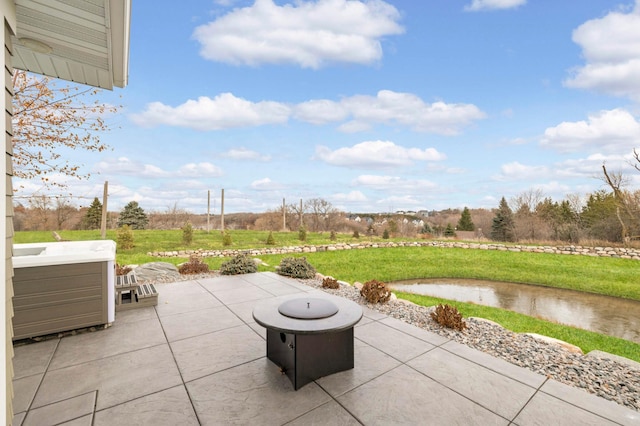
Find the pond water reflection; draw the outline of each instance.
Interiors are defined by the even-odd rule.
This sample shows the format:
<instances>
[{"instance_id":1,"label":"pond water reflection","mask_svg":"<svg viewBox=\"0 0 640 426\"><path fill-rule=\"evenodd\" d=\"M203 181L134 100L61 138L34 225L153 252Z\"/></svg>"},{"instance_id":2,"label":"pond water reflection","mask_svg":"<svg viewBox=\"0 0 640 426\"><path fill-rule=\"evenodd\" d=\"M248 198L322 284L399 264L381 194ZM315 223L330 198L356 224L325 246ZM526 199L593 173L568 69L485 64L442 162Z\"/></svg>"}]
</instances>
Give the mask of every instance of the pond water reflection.
<instances>
[{"instance_id":1,"label":"pond water reflection","mask_svg":"<svg viewBox=\"0 0 640 426\"><path fill-rule=\"evenodd\" d=\"M640 343L640 302L636 301L568 290L521 284L476 280L442 279L436 280L418 279L390 283L390 287L399 291L479 304L507 309L527 315L577 327L629 340Z\"/></svg>"}]
</instances>

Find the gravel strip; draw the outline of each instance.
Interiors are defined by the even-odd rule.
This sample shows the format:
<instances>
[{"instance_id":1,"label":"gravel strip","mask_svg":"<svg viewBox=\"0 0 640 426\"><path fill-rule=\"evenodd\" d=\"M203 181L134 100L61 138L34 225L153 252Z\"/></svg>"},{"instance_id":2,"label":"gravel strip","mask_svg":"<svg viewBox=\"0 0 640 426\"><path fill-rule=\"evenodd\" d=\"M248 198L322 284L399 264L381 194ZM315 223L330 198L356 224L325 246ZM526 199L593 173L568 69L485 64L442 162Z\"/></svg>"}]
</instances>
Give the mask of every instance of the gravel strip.
<instances>
[{"instance_id":1,"label":"gravel strip","mask_svg":"<svg viewBox=\"0 0 640 426\"><path fill-rule=\"evenodd\" d=\"M588 356L572 352L556 344L551 344L526 335L512 332L490 322L470 318L465 320L468 328L461 332L441 326L431 319L429 308L394 300L381 304L370 304L360 295L359 290L353 286L342 283L339 289L322 289L322 280L318 278L298 281L337 296L344 297L369 308L463 344L568 385L584 389L590 393L640 412L640 368L610 359ZM206 274L192 275L184 275L181 281L209 278L220 275L216 272ZM153 282L170 282L159 279Z\"/></svg>"}]
</instances>

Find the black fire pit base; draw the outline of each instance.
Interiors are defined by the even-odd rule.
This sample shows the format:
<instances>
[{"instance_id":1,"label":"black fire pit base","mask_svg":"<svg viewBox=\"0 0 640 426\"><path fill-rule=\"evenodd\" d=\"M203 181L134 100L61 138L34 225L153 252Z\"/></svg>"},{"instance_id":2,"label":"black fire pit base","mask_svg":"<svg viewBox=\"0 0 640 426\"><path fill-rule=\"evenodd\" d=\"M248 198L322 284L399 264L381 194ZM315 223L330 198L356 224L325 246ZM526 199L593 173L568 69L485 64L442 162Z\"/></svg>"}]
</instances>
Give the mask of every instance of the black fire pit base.
<instances>
[{"instance_id":1,"label":"black fire pit base","mask_svg":"<svg viewBox=\"0 0 640 426\"><path fill-rule=\"evenodd\" d=\"M281 368L291 381L295 390L319 378L354 368L354 326L361 320L363 313L361 306L350 300L326 294L315 294L298 297L284 296L259 302L253 309L253 317L258 324L266 328L267 334L267 358Z\"/></svg>"},{"instance_id":2,"label":"black fire pit base","mask_svg":"<svg viewBox=\"0 0 640 426\"><path fill-rule=\"evenodd\" d=\"M322 377L354 368L354 336L353 327L342 331L313 334L291 334L279 332L271 329L267 329L267 358L279 366L292 382L295 390L297 390L306 384Z\"/></svg>"}]
</instances>

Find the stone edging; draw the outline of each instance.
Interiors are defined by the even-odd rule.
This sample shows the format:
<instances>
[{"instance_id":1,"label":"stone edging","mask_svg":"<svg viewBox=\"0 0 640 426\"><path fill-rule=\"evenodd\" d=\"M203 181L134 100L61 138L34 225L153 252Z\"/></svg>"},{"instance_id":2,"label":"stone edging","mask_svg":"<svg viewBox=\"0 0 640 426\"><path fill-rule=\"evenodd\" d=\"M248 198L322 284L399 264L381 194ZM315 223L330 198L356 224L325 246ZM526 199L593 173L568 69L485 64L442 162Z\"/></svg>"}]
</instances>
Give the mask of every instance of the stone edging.
<instances>
[{"instance_id":1,"label":"stone edging","mask_svg":"<svg viewBox=\"0 0 640 426\"><path fill-rule=\"evenodd\" d=\"M358 249L404 247L435 247L469 249L492 250L518 252L550 253L555 254L578 255L597 257L607 257L640 260L640 249L615 247L557 246L542 246L510 245L494 243L479 243L448 241L415 241L411 242L383 242L343 243L324 245L309 245L252 249L244 249L206 250L202 249L190 250L155 252L148 252L148 256L159 257L188 257L195 255L202 257L232 257L242 253L254 256L269 254L310 253L319 252Z\"/></svg>"}]
</instances>

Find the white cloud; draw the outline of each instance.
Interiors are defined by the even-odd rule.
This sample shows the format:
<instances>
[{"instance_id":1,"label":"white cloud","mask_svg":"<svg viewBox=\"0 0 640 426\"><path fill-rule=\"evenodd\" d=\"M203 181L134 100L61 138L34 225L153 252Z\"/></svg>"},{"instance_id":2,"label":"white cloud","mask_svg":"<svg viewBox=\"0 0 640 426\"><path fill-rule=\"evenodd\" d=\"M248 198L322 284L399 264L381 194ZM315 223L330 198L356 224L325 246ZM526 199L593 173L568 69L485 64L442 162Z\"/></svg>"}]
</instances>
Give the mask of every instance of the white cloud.
<instances>
[{"instance_id":1,"label":"white cloud","mask_svg":"<svg viewBox=\"0 0 640 426\"><path fill-rule=\"evenodd\" d=\"M636 0L635 8L628 13L621 11L614 11L601 18L590 20L579 26L573 33L573 41L581 46L586 64L571 71L573 75L564 82L566 86L576 88L591 89L618 96L625 96L640 102L640 1Z\"/></svg>"},{"instance_id":2,"label":"white cloud","mask_svg":"<svg viewBox=\"0 0 640 426\"><path fill-rule=\"evenodd\" d=\"M109 159L101 161L95 164L93 168L95 172L107 175L114 175L133 176L149 178L157 178L166 177L166 172L160 168L154 165L135 162L126 157L120 157L116 159Z\"/></svg>"},{"instance_id":3,"label":"white cloud","mask_svg":"<svg viewBox=\"0 0 640 426\"><path fill-rule=\"evenodd\" d=\"M218 177L222 175L222 170L218 167L210 163L206 162L202 162L198 163L189 163L181 166L175 174L172 172L168 172L169 175L176 175L180 177L195 177L199 178L214 177Z\"/></svg>"},{"instance_id":4,"label":"white cloud","mask_svg":"<svg viewBox=\"0 0 640 426\"><path fill-rule=\"evenodd\" d=\"M623 109L615 109L613 110L605 110L589 116L587 121L569 122L563 122L554 127L547 128L541 141L541 145L551 148L560 152L572 152L597 150L607 152L627 152L637 145L640 138L640 123L627 111Z\"/></svg>"},{"instance_id":5,"label":"white cloud","mask_svg":"<svg viewBox=\"0 0 640 426\"><path fill-rule=\"evenodd\" d=\"M219 167L207 162L195 163L188 163L173 171L163 169L157 166L150 164L145 164L133 161L125 157L120 157L116 159L109 159L98 162L94 167L94 171L109 176L132 176L142 178L157 179L161 178L190 177L204 178L207 177L220 177L223 173Z\"/></svg>"},{"instance_id":6,"label":"white cloud","mask_svg":"<svg viewBox=\"0 0 640 426\"><path fill-rule=\"evenodd\" d=\"M297 119L314 124L323 124L340 121L347 119L349 115L349 111L339 102L323 99L318 100L313 100L301 103L295 106L294 115Z\"/></svg>"},{"instance_id":7,"label":"white cloud","mask_svg":"<svg viewBox=\"0 0 640 426\"><path fill-rule=\"evenodd\" d=\"M599 178L602 174L602 165L606 164L608 169L622 170L626 172L634 172L631 162L632 158L631 152L625 155L616 154L610 155L604 155L599 153L590 155L585 158L573 159L569 159L559 163L554 167L556 171L556 175L561 178Z\"/></svg>"},{"instance_id":8,"label":"white cloud","mask_svg":"<svg viewBox=\"0 0 640 426\"><path fill-rule=\"evenodd\" d=\"M231 149L225 153L221 154L222 157L231 159L244 161L244 160L267 161L271 160L271 156L267 155L263 155L255 151L243 147Z\"/></svg>"},{"instance_id":9,"label":"white cloud","mask_svg":"<svg viewBox=\"0 0 640 426\"><path fill-rule=\"evenodd\" d=\"M419 179L417 180L407 179L395 176L369 175L361 175L352 181L352 186L364 186L379 190L407 190L416 191L435 188L438 186L431 181Z\"/></svg>"},{"instance_id":10,"label":"white cloud","mask_svg":"<svg viewBox=\"0 0 640 426\"><path fill-rule=\"evenodd\" d=\"M459 104L445 103L440 101L428 104L415 94L381 90L375 96L359 95L344 98L338 102L324 101L323 109L333 115L326 114L320 118L316 115L310 115L306 102L294 108L297 119L312 122L316 121L329 122L331 117L342 119L349 117L351 120L341 126L340 131L351 132L366 130L375 124L381 124L407 126L417 131L431 132L440 134L451 135L459 133L462 127L469 125L474 121L485 118L486 114L473 104Z\"/></svg>"},{"instance_id":11,"label":"white cloud","mask_svg":"<svg viewBox=\"0 0 640 426\"><path fill-rule=\"evenodd\" d=\"M336 101L325 99L310 100L291 106L284 103L273 101L254 102L237 97L230 93L223 93L212 99L205 96L184 103L175 107L156 102L148 104L143 112L130 115L131 120L140 126L149 127L163 125L183 127L203 131L286 123L292 117L298 120L318 125L349 120L338 127L342 131L351 133L370 129L375 124L404 126L420 131L451 135L457 134L466 126L477 120L485 118L486 114L473 104L444 103L440 101L428 104L414 94L381 90L375 96L363 95L356 95Z\"/></svg>"},{"instance_id":12,"label":"white cloud","mask_svg":"<svg viewBox=\"0 0 640 426\"><path fill-rule=\"evenodd\" d=\"M131 120L140 126L149 127L164 125L183 127L204 131L251 126L287 123L290 113L290 109L287 105L277 102L269 101L253 102L237 97L230 93L223 93L212 99L205 96L200 97L196 100L190 100L176 107L172 107L159 102L150 103L142 113L130 115Z\"/></svg>"},{"instance_id":13,"label":"white cloud","mask_svg":"<svg viewBox=\"0 0 640 426\"><path fill-rule=\"evenodd\" d=\"M506 180L510 181L517 180L530 180L537 179L541 177L549 176L550 170L547 166L528 166L516 161L501 165L501 174L493 178L502 181Z\"/></svg>"},{"instance_id":14,"label":"white cloud","mask_svg":"<svg viewBox=\"0 0 640 426\"><path fill-rule=\"evenodd\" d=\"M518 7L525 4L527 0L472 0L472 4L465 6L464 10L469 11L476 11L496 9L509 9Z\"/></svg>"},{"instance_id":15,"label":"white cloud","mask_svg":"<svg viewBox=\"0 0 640 426\"><path fill-rule=\"evenodd\" d=\"M401 14L391 5L381 0L358 1L336 0L297 1L293 4L276 5L272 0L256 0L252 6L236 9L210 23L196 27L192 35L201 45L200 54L206 59L239 65L256 66L262 64L292 63L302 67L316 69L328 63L339 62L369 64L380 60L383 54L380 40L385 36L404 33L404 28L398 23Z\"/></svg>"},{"instance_id":16,"label":"white cloud","mask_svg":"<svg viewBox=\"0 0 640 426\"><path fill-rule=\"evenodd\" d=\"M332 165L347 167L367 167L378 168L408 166L417 161L439 161L443 160L447 157L433 148L428 148L423 150L418 148L406 148L389 141L366 141L357 144L351 147L340 148L332 151L328 147L322 146L316 147L316 152L314 158L318 159Z\"/></svg>"},{"instance_id":17,"label":"white cloud","mask_svg":"<svg viewBox=\"0 0 640 426\"><path fill-rule=\"evenodd\" d=\"M331 199L337 202L363 202L367 201L367 197L360 191L352 191L348 193L338 193L331 195Z\"/></svg>"},{"instance_id":18,"label":"white cloud","mask_svg":"<svg viewBox=\"0 0 640 426\"><path fill-rule=\"evenodd\" d=\"M264 178L252 182L250 186L252 189L260 191L273 191L282 189L283 185L273 181L269 178Z\"/></svg>"}]
</instances>

